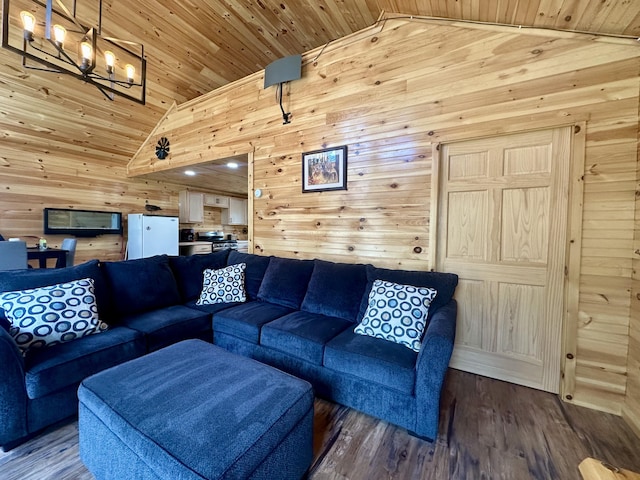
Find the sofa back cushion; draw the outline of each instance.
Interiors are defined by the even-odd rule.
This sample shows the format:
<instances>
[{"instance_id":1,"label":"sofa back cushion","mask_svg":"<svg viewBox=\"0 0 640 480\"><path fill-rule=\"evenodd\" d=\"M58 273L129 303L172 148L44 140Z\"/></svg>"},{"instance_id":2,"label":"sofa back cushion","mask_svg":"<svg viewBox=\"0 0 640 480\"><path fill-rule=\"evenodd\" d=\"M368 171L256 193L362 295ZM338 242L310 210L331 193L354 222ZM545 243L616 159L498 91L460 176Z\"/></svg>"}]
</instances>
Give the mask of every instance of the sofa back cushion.
<instances>
[{"instance_id":1,"label":"sofa back cushion","mask_svg":"<svg viewBox=\"0 0 640 480\"><path fill-rule=\"evenodd\" d=\"M245 274L245 288L249 300L256 300L264 276L272 257L239 252L232 250L229 254L227 261L227 265L231 265L243 263L246 263Z\"/></svg>"},{"instance_id":2,"label":"sofa back cushion","mask_svg":"<svg viewBox=\"0 0 640 480\"><path fill-rule=\"evenodd\" d=\"M435 299L430 304L428 320L437 309L446 304L452 299L458 282L458 276L451 273L424 271L394 270L375 267L371 265L367 265L366 269L367 273L367 286L361 302L358 317L358 322L362 321L368 306L368 299L374 280L381 280L404 285L410 285L416 287L426 287L435 289L437 292Z\"/></svg>"},{"instance_id":3,"label":"sofa back cushion","mask_svg":"<svg viewBox=\"0 0 640 480\"><path fill-rule=\"evenodd\" d=\"M361 301L367 283L366 266L361 264L348 264L336 263L320 260L314 260L314 267L302 305L301 309L308 312L345 319L354 323L357 319Z\"/></svg>"},{"instance_id":4,"label":"sofa back cushion","mask_svg":"<svg viewBox=\"0 0 640 480\"><path fill-rule=\"evenodd\" d=\"M169 258L171 268L177 283L183 302L191 301L198 298L201 292L203 285L203 274L205 269L217 270L226 266L229 253L228 249L203 255L179 256L174 256Z\"/></svg>"},{"instance_id":5,"label":"sofa back cushion","mask_svg":"<svg viewBox=\"0 0 640 480\"><path fill-rule=\"evenodd\" d=\"M270 262L265 274L258 293L258 299L275 304L295 309L299 309L304 298L314 265L313 260L302 260L273 257Z\"/></svg>"},{"instance_id":6,"label":"sofa back cushion","mask_svg":"<svg viewBox=\"0 0 640 480\"><path fill-rule=\"evenodd\" d=\"M85 278L92 278L94 281L96 302L99 318L108 324L113 312L111 308L111 296L108 282L99 266L99 260L92 260L75 266L57 269L32 269L0 272L0 292L15 291L41 287L79 280ZM6 318L2 309L0 309L0 324L6 325Z\"/></svg>"},{"instance_id":7,"label":"sofa back cushion","mask_svg":"<svg viewBox=\"0 0 640 480\"><path fill-rule=\"evenodd\" d=\"M175 278L169 264L169 258L165 254L153 257L115 262L106 262L102 263L112 294L112 302L115 313L120 316L129 316L182 303L181 298Z\"/></svg>"}]
</instances>

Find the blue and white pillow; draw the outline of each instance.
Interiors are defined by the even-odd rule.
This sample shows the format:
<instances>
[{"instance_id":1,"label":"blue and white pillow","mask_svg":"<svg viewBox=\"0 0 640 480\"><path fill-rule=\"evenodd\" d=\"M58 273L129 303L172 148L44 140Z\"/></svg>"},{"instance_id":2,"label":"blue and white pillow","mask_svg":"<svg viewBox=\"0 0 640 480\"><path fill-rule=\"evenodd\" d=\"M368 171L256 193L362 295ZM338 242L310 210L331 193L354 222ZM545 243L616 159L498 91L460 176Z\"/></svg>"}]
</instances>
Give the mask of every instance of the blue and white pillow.
<instances>
[{"instance_id":1,"label":"blue and white pillow","mask_svg":"<svg viewBox=\"0 0 640 480\"><path fill-rule=\"evenodd\" d=\"M89 278L27 290L5 292L0 295L0 305L11 325L9 331L24 356L29 350L67 342L89 335L99 333L107 329L107 325L99 320L95 297L94 280Z\"/></svg>"},{"instance_id":2,"label":"blue and white pillow","mask_svg":"<svg viewBox=\"0 0 640 480\"><path fill-rule=\"evenodd\" d=\"M431 288L397 284L392 282L375 280L368 298L368 307L360 324L355 327L354 332L358 334L365 335L390 341L403 345L417 352L421 349L421 340L426 324L430 304L437 295L437 291Z\"/></svg>"},{"instance_id":3,"label":"blue and white pillow","mask_svg":"<svg viewBox=\"0 0 640 480\"><path fill-rule=\"evenodd\" d=\"M219 270L205 269L203 275L203 287L199 298L196 304L201 305L223 303L246 302L245 285L245 275L246 263L241 263L228 266Z\"/></svg>"}]
</instances>

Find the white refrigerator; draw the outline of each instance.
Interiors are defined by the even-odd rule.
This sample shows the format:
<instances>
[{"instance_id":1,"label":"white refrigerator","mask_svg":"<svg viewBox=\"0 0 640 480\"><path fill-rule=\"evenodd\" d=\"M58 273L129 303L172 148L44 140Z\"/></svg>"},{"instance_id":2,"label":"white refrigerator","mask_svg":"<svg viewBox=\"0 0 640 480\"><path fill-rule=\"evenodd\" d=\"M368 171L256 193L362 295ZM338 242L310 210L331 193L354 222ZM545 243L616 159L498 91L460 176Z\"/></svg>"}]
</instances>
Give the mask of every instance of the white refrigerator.
<instances>
[{"instance_id":1,"label":"white refrigerator","mask_svg":"<svg viewBox=\"0 0 640 480\"><path fill-rule=\"evenodd\" d=\"M140 214L128 214L128 259L135 259L149 257L162 254L175 255L179 255L179 224L178 217L159 216Z\"/></svg>"}]
</instances>

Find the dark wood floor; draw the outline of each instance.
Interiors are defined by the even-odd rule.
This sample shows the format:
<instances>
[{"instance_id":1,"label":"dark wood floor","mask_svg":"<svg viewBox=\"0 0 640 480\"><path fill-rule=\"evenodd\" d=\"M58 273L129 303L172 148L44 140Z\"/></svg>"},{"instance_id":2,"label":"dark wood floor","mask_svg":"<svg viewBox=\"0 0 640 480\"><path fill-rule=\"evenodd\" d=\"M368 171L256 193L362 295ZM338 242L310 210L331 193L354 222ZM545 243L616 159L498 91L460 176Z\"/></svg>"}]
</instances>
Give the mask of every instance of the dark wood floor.
<instances>
[{"instance_id":1,"label":"dark wood floor","mask_svg":"<svg viewBox=\"0 0 640 480\"><path fill-rule=\"evenodd\" d=\"M346 408L321 400L316 400L314 449L315 455L310 478L352 480L395 479L581 479L577 466L585 457L594 457L633 471L640 471L640 440L619 417L562 403L557 396L470 374L452 370L449 374L443 398L439 440L431 443L412 437L404 430ZM76 421L50 431L7 453L0 453L0 480L80 480L93 478L78 458Z\"/></svg>"}]
</instances>

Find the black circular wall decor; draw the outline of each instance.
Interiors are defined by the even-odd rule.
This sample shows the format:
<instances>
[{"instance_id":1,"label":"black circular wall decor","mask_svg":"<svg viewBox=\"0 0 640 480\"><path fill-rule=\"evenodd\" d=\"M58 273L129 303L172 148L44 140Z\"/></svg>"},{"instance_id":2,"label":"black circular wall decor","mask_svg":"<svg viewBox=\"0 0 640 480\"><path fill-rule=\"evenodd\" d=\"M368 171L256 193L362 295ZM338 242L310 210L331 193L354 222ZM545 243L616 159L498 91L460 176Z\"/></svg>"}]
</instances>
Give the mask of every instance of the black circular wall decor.
<instances>
[{"instance_id":1,"label":"black circular wall decor","mask_svg":"<svg viewBox=\"0 0 640 480\"><path fill-rule=\"evenodd\" d=\"M168 156L170 149L170 143L167 137L161 137L158 142L156 146L156 155L159 160L164 160Z\"/></svg>"}]
</instances>

